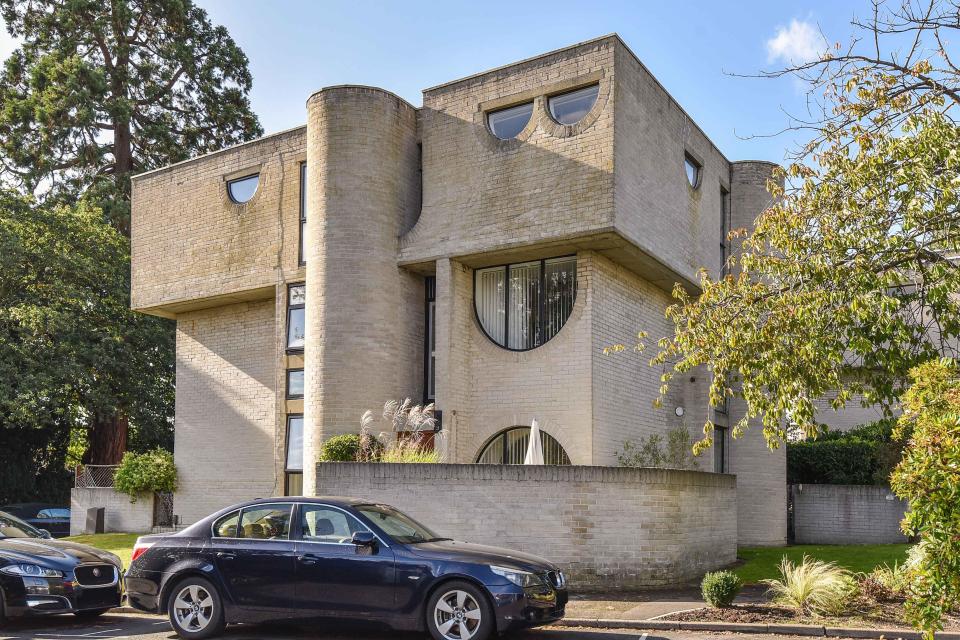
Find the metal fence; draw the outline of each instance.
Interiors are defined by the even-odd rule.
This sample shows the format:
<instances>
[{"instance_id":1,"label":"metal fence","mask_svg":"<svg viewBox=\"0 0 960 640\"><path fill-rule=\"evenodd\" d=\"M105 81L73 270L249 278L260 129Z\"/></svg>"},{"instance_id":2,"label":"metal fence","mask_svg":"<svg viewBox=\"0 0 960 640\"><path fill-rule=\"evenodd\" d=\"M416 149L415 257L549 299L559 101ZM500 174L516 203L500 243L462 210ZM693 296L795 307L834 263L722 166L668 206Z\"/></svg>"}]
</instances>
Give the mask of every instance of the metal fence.
<instances>
[{"instance_id":1,"label":"metal fence","mask_svg":"<svg viewBox=\"0 0 960 640\"><path fill-rule=\"evenodd\" d=\"M75 472L75 488L113 488L114 484L114 478L118 465L81 465L76 467Z\"/></svg>"}]
</instances>

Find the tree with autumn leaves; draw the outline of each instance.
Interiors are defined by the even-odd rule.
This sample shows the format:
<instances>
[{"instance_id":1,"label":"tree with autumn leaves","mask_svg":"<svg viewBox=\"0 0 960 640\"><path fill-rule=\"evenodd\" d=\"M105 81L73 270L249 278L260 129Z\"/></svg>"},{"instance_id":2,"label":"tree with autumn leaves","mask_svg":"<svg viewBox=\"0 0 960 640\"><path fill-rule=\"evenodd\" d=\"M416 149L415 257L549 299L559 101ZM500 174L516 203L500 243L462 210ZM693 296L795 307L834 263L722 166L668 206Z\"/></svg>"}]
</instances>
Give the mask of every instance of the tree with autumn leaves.
<instances>
[{"instance_id":1,"label":"tree with autumn leaves","mask_svg":"<svg viewBox=\"0 0 960 640\"><path fill-rule=\"evenodd\" d=\"M958 372L955 364L960 346L960 110L960 71L950 43L960 37L960 13L955 3L932 0L928 2L873 3L868 19L854 21L855 34L849 43L835 45L814 60L762 76L790 75L810 83L812 112L791 128L811 134L794 159L769 186L776 202L757 218L753 231L733 230L739 247L722 274L700 273L700 294L692 296L679 286L667 315L674 322L674 334L660 339L651 364L662 368L664 392L674 377L702 366L711 371L710 404L717 407L730 397L740 397L747 411L732 429L735 436L759 425L770 447L780 446L792 431L815 437L821 430L815 411L818 399L829 397L836 410L855 402L881 406L890 414L905 408L898 433L909 441L902 464L893 474L893 488L911 504L903 528L919 536L925 552L913 572L906 613L930 638L945 614L960 605L960 407L957 403ZM710 446L714 426L707 421L699 449Z\"/></svg>"}]
</instances>

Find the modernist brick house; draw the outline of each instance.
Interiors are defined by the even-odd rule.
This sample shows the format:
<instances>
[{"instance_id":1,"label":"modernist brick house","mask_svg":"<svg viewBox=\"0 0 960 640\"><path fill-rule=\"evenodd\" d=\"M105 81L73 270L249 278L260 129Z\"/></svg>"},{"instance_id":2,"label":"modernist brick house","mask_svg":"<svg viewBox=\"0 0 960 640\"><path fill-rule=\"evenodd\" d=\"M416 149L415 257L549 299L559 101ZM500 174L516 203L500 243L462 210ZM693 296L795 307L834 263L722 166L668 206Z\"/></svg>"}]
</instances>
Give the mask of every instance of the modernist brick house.
<instances>
[{"instance_id":1,"label":"modernist brick house","mask_svg":"<svg viewBox=\"0 0 960 640\"><path fill-rule=\"evenodd\" d=\"M448 462L522 462L526 430L535 417L544 431L548 463L613 466L624 441L685 426L695 437L707 416L706 372L676 382L663 409L653 409L660 374L635 355L604 356L603 346L633 339L641 328L655 338L670 331L664 313L676 281L695 292L697 269L721 270L727 228L747 226L770 201L765 186L773 164L729 161L615 34L611 35L425 90L421 109L382 89L356 86L327 87L307 99L305 126L137 176L133 182L132 245L132 308L177 320L176 462L182 476L174 510L188 523L226 503L259 495L314 493L318 445L333 434L357 431L362 412L403 397L436 403L447 437ZM720 428L713 456L702 456L701 470L736 473L740 543L781 544L785 539L784 451L768 453L758 428L735 442ZM738 418L736 404L714 417L721 426Z\"/></svg>"}]
</instances>

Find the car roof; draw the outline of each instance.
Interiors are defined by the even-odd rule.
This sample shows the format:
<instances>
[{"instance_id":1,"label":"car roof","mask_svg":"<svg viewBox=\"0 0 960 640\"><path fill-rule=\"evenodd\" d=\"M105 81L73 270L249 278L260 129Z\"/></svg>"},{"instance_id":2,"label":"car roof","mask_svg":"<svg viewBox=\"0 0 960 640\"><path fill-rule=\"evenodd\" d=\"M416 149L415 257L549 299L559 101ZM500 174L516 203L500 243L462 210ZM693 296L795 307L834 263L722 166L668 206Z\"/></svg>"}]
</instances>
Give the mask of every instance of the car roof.
<instances>
[{"instance_id":1,"label":"car roof","mask_svg":"<svg viewBox=\"0 0 960 640\"><path fill-rule=\"evenodd\" d=\"M352 497L334 496L276 496L267 498L258 498L248 502L239 504L235 506L281 502L295 502L309 504L328 504L336 506L353 506L363 504L370 504L376 502L371 500Z\"/></svg>"}]
</instances>

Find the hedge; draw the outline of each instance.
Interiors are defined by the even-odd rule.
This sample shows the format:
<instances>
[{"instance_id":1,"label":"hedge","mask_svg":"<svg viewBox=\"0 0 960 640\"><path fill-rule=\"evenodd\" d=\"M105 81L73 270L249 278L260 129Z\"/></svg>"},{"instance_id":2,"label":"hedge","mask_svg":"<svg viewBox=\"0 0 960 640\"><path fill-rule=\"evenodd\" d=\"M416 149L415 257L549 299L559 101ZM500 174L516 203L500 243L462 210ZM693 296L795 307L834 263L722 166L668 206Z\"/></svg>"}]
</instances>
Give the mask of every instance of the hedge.
<instances>
[{"instance_id":1,"label":"hedge","mask_svg":"<svg viewBox=\"0 0 960 640\"><path fill-rule=\"evenodd\" d=\"M817 439L791 443L787 447L787 475L789 484L826 484L887 485L893 468L900 462L903 443L895 440L891 437L892 421L878 421L844 432L828 432Z\"/></svg>"}]
</instances>

